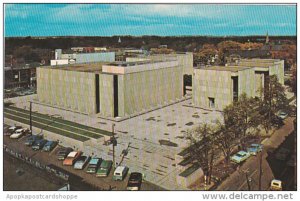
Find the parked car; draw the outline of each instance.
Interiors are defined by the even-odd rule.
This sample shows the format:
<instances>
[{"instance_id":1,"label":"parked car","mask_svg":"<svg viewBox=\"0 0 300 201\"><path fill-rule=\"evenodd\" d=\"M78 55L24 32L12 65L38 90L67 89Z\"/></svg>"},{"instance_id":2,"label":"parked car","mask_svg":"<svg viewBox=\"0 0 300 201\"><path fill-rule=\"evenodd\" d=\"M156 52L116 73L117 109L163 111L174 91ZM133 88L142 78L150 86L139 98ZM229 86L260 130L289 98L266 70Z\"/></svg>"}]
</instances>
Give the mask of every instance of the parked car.
<instances>
[{"instance_id":1,"label":"parked car","mask_svg":"<svg viewBox=\"0 0 300 201\"><path fill-rule=\"evenodd\" d=\"M9 127L6 131L5 133L4 131L4 135L10 136L11 135L17 130L23 128L20 126L13 126Z\"/></svg>"},{"instance_id":2,"label":"parked car","mask_svg":"<svg viewBox=\"0 0 300 201\"><path fill-rule=\"evenodd\" d=\"M252 155L257 155L257 153L261 152L263 148L263 145L261 144L251 144L249 148L247 148L247 152L251 154Z\"/></svg>"},{"instance_id":3,"label":"parked car","mask_svg":"<svg viewBox=\"0 0 300 201\"><path fill-rule=\"evenodd\" d=\"M115 181L119 180L122 181L126 176L129 169L128 167L124 166L118 166L114 172L113 176L113 180L117 180Z\"/></svg>"},{"instance_id":4,"label":"parked car","mask_svg":"<svg viewBox=\"0 0 300 201\"><path fill-rule=\"evenodd\" d=\"M14 133L10 135L10 138L15 139L17 139L21 137L26 134L26 130L22 128L18 129L14 132Z\"/></svg>"},{"instance_id":5,"label":"parked car","mask_svg":"<svg viewBox=\"0 0 300 201\"><path fill-rule=\"evenodd\" d=\"M127 185L127 190L136 191L140 190L142 182L142 178L143 178L142 174L138 172L132 172L130 175Z\"/></svg>"},{"instance_id":6,"label":"parked car","mask_svg":"<svg viewBox=\"0 0 300 201\"><path fill-rule=\"evenodd\" d=\"M83 169L90 159L90 157L85 155L81 155L75 163L74 165L74 169Z\"/></svg>"},{"instance_id":7,"label":"parked car","mask_svg":"<svg viewBox=\"0 0 300 201\"><path fill-rule=\"evenodd\" d=\"M231 160L232 161L239 164L240 163L241 163L246 160L246 159L250 157L250 153L244 151L240 151L234 155L230 158Z\"/></svg>"},{"instance_id":8,"label":"parked car","mask_svg":"<svg viewBox=\"0 0 300 201\"><path fill-rule=\"evenodd\" d=\"M108 176L112 167L112 161L110 160L103 160L101 163L100 167L97 172L96 175L98 177L104 177Z\"/></svg>"},{"instance_id":9,"label":"parked car","mask_svg":"<svg viewBox=\"0 0 300 201\"><path fill-rule=\"evenodd\" d=\"M28 146L32 146L36 141L42 139L43 138L42 135L30 135L32 136L28 136L24 144Z\"/></svg>"},{"instance_id":10,"label":"parked car","mask_svg":"<svg viewBox=\"0 0 300 201\"><path fill-rule=\"evenodd\" d=\"M282 147L282 148L279 149L275 155L275 157L277 160L286 161L287 158L290 153L290 150L287 149Z\"/></svg>"},{"instance_id":11,"label":"parked car","mask_svg":"<svg viewBox=\"0 0 300 201\"><path fill-rule=\"evenodd\" d=\"M272 122L271 122L273 126L276 126L278 128L282 127L284 124L284 123L283 119L277 116L276 115L273 119L272 117Z\"/></svg>"},{"instance_id":12,"label":"parked car","mask_svg":"<svg viewBox=\"0 0 300 201\"><path fill-rule=\"evenodd\" d=\"M88 173L96 173L98 168L102 161L102 159L100 158L92 158L89 163L86 171Z\"/></svg>"},{"instance_id":13,"label":"parked car","mask_svg":"<svg viewBox=\"0 0 300 201\"><path fill-rule=\"evenodd\" d=\"M58 142L56 141L49 141L44 145L43 150L43 151L50 152L51 151L57 146Z\"/></svg>"},{"instance_id":14,"label":"parked car","mask_svg":"<svg viewBox=\"0 0 300 201\"><path fill-rule=\"evenodd\" d=\"M64 146L63 148L59 149L56 155L57 155L57 159L59 160L63 160L67 157L69 153L73 151L73 149L69 147L65 148Z\"/></svg>"},{"instance_id":15,"label":"parked car","mask_svg":"<svg viewBox=\"0 0 300 201\"><path fill-rule=\"evenodd\" d=\"M282 111L278 112L278 115L277 115L280 119L284 120L288 115L286 112Z\"/></svg>"},{"instance_id":16,"label":"parked car","mask_svg":"<svg viewBox=\"0 0 300 201\"><path fill-rule=\"evenodd\" d=\"M33 151L34 150L38 150L42 149L47 142L47 140L43 139L39 139L41 140L37 140L32 146Z\"/></svg>"},{"instance_id":17,"label":"parked car","mask_svg":"<svg viewBox=\"0 0 300 201\"><path fill-rule=\"evenodd\" d=\"M72 153L71 151L65 159L64 158L63 165L69 166L73 166L74 164L81 155L83 153L80 151L72 151Z\"/></svg>"},{"instance_id":18,"label":"parked car","mask_svg":"<svg viewBox=\"0 0 300 201\"><path fill-rule=\"evenodd\" d=\"M275 179L274 178L271 182L270 189L272 190L281 191L282 189L282 181Z\"/></svg>"}]
</instances>

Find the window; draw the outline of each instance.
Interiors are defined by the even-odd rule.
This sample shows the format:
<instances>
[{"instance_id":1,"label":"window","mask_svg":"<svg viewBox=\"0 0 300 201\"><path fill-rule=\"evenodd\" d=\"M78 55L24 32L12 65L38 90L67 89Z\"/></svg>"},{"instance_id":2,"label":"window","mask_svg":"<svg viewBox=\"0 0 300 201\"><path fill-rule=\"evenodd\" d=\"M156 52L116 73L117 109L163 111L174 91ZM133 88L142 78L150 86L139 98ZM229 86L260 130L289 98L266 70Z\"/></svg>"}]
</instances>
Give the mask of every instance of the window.
<instances>
[{"instance_id":1,"label":"window","mask_svg":"<svg viewBox=\"0 0 300 201\"><path fill-rule=\"evenodd\" d=\"M208 100L209 98L209 108L215 108L215 98L210 98L209 96Z\"/></svg>"}]
</instances>

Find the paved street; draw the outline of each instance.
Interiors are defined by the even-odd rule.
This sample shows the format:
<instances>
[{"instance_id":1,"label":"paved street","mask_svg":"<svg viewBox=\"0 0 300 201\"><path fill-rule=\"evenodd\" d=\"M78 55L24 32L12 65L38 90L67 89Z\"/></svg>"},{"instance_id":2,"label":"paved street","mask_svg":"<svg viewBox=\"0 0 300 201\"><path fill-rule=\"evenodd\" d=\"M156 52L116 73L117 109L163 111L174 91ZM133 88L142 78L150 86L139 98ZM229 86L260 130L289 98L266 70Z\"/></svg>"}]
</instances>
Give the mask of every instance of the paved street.
<instances>
[{"instance_id":1,"label":"paved street","mask_svg":"<svg viewBox=\"0 0 300 201\"><path fill-rule=\"evenodd\" d=\"M224 181L218 186L217 190L223 190L227 191L234 190L249 190L249 189L246 177L246 173L248 174L250 186L250 190L259 190L259 176L260 154L257 156L253 156L250 158L243 164L238 168L238 170L231 175ZM267 151L273 151L279 147L285 140L288 135L291 134L294 128L293 125L293 118L288 117L285 121L285 125L279 129L275 131L275 132L269 139L265 141L264 145L264 149L262 153L262 173L261 186L261 190L269 190L271 180L275 178L279 179L274 173L274 166L276 170L281 167L275 166L269 163L270 158L269 157L270 153ZM293 138L290 142L294 142Z\"/></svg>"}]
</instances>

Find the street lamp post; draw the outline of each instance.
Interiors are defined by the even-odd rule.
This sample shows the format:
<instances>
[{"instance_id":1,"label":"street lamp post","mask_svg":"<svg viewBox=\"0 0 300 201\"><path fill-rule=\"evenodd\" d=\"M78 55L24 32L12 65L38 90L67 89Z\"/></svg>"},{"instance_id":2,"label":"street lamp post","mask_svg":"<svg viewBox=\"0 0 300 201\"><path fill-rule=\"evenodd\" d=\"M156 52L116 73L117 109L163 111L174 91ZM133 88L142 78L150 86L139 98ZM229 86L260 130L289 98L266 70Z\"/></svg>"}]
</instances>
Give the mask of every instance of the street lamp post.
<instances>
[{"instance_id":1,"label":"street lamp post","mask_svg":"<svg viewBox=\"0 0 300 201\"><path fill-rule=\"evenodd\" d=\"M29 100L30 104L30 132L33 133L32 130L32 102L30 101Z\"/></svg>"},{"instance_id":2,"label":"street lamp post","mask_svg":"<svg viewBox=\"0 0 300 201\"><path fill-rule=\"evenodd\" d=\"M114 135L114 129L115 125L113 122L112 127L112 134L111 141L113 148L113 164L114 168L116 168L115 157L115 146L117 146L117 141Z\"/></svg>"}]
</instances>

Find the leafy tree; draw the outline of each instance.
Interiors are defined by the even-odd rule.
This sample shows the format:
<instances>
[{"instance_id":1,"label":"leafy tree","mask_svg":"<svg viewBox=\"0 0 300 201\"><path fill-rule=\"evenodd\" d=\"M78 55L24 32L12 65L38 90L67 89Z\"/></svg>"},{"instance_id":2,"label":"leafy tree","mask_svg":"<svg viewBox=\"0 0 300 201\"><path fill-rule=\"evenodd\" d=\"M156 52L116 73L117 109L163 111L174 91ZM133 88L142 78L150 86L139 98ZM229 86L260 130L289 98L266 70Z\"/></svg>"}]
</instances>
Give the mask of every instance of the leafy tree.
<instances>
[{"instance_id":1,"label":"leafy tree","mask_svg":"<svg viewBox=\"0 0 300 201\"><path fill-rule=\"evenodd\" d=\"M190 144L189 153L193 160L200 165L207 179L207 184L210 184L211 180L211 176L213 168L215 156L215 141L214 137L215 129L211 126L207 124L201 124L201 125L192 130L188 131L186 135L186 139L188 140Z\"/></svg>"},{"instance_id":2,"label":"leafy tree","mask_svg":"<svg viewBox=\"0 0 300 201\"><path fill-rule=\"evenodd\" d=\"M235 136L236 137L241 139L241 141L247 136L248 132L253 131L253 129L257 129L259 123L256 117L256 113L254 109L257 108L258 102L256 99L247 97L245 93L243 93L243 94L239 96L238 101L236 101L231 104L224 109L224 120L225 126L233 132Z\"/></svg>"},{"instance_id":3,"label":"leafy tree","mask_svg":"<svg viewBox=\"0 0 300 201\"><path fill-rule=\"evenodd\" d=\"M288 101L286 97L284 88L278 81L277 75L267 76L266 79L265 86L263 90L264 94L261 100L260 99L259 110L259 119L267 134L268 134L273 122L276 118L276 113L280 110L289 110L289 106Z\"/></svg>"},{"instance_id":4,"label":"leafy tree","mask_svg":"<svg viewBox=\"0 0 300 201\"><path fill-rule=\"evenodd\" d=\"M291 86L291 88L293 92L295 95L296 97L297 95L297 64L295 63L296 64L292 65L291 71L292 71Z\"/></svg>"},{"instance_id":5,"label":"leafy tree","mask_svg":"<svg viewBox=\"0 0 300 201\"><path fill-rule=\"evenodd\" d=\"M214 136L217 147L221 150L224 156L226 164L227 163L229 163L230 159L230 154L231 156L234 147L237 143L236 144L237 139L236 137L233 129L230 128L233 128L225 124L220 124L222 123L218 122L219 127L217 131Z\"/></svg>"}]
</instances>

